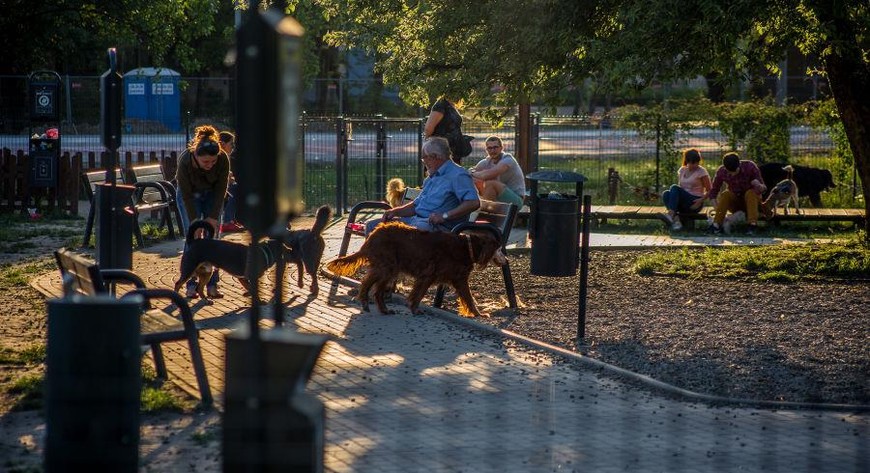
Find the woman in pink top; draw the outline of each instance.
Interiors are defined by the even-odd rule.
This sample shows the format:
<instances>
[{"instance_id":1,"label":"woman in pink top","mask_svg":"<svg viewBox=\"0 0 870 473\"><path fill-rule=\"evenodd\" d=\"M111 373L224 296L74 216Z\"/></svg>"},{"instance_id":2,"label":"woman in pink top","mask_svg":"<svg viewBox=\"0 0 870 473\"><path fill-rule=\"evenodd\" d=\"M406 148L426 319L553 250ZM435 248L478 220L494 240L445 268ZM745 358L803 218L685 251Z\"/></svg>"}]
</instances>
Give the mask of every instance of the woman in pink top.
<instances>
[{"instance_id":1,"label":"woman in pink top","mask_svg":"<svg viewBox=\"0 0 870 473\"><path fill-rule=\"evenodd\" d=\"M662 199L668 211L664 216L672 226L673 231L682 229L682 224L679 219L678 213L699 212L703 206L706 194L711 189L711 181L708 171L701 165L702 159L700 152L694 148L683 150L682 157L682 165L678 172L678 183L663 192Z\"/></svg>"}]
</instances>

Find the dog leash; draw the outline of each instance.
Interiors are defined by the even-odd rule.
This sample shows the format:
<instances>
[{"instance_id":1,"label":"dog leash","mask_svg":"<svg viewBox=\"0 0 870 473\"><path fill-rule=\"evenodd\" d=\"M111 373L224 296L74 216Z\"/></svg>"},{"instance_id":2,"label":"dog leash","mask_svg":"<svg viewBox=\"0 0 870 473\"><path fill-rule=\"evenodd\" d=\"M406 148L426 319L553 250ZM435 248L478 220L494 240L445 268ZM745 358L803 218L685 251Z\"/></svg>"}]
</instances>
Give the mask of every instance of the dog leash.
<instances>
[{"instance_id":1,"label":"dog leash","mask_svg":"<svg viewBox=\"0 0 870 473\"><path fill-rule=\"evenodd\" d=\"M472 244L469 236L465 234L461 235L464 237L467 243L468 251L471 263L475 265L475 259L473 253Z\"/></svg>"}]
</instances>

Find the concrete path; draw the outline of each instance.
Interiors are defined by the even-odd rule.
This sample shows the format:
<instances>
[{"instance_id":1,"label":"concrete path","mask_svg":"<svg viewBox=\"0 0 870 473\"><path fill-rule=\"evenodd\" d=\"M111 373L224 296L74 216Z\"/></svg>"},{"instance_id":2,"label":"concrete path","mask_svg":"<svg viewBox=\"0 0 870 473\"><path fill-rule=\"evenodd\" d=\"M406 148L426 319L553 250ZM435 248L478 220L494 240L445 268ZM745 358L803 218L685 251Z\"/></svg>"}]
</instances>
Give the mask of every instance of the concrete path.
<instances>
[{"instance_id":1,"label":"concrete path","mask_svg":"<svg viewBox=\"0 0 870 473\"><path fill-rule=\"evenodd\" d=\"M613 378L580 362L531 348L518 342L469 329L435 314L434 308L419 316L411 316L402 306L393 306L399 314L390 316L363 314L347 294L348 287L321 278L321 293L314 298L304 289L286 286L290 323L300 331L331 335L308 386L326 406L326 472L442 472L657 471L666 472L745 471L870 472L870 414L714 407L658 395L647 387ZM238 284L228 280L221 286L227 297L210 306L194 304L210 379L218 401L223 394L224 335L246 319L250 307ZM170 287L177 274L180 240L151 246L135 253L134 269L152 287ZM695 237L687 238L593 235L590 247L626 247L675 245L748 244L744 239ZM182 344L166 349L171 378L192 393L196 392L192 372ZM328 228L326 261L336 256L344 221L338 221ZM33 285L48 294L59 294L59 278L53 272L37 279ZM517 230L512 237L512 248L525 248L525 232ZM768 244L781 242L757 237L751 244Z\"/></svg>"}]
</instances>

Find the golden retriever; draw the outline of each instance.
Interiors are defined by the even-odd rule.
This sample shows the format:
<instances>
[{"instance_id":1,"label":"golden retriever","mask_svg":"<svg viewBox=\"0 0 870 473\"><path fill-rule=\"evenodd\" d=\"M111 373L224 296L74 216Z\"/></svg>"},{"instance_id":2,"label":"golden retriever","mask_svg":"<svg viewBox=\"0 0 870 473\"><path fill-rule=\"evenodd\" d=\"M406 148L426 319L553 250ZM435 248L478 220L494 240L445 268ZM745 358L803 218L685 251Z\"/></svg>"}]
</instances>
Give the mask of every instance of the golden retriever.
<instances>
[{"instance_id":1,"label":"golden retriever","mask_svg":"<svg viewBox=\"0 0 870 473\"><path fill-rule=\"evenodd\" d=\"M468 283L470 273L475 265L486 266L490 261L502 266L507 261L501 251L501 243L489 232L471 230L462 234L423 231L399 222L391 222L380 225L372 232L358 252L332 261L326 267L334 273L345 276L353 274L361 266L368 264L368 271L361 283L357 297L361 303L364 311L369 311L369 290L374 288L374 295L379 311L384 314L389 313L384 301L384 293L401 274L413 277L415 281L408 299L408 306L412 313L419 314L418 306L429 287L434 284L449 284L454 287L459 298L460 314L468 316L483 316L477 308Z\"/></svg>"}]
</instances>

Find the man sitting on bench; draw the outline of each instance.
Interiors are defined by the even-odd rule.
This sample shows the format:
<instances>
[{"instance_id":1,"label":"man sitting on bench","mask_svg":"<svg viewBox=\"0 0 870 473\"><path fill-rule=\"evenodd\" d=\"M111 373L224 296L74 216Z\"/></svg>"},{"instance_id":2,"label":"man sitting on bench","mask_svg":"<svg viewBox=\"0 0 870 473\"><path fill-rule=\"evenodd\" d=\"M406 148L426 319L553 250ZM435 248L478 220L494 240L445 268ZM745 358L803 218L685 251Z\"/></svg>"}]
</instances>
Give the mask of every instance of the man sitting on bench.
<instances>
[{"instance_id":1,"label":"man sitting on bench","mask_svg":"<svg viewBox=\"0 0 870 473\"><path fill-rule=\"evenodd\" d=\"M487 157L483 159L471 170L471 174L482 198L488 200L515 204L519 209L524 205L525 186L525 180L523 172L520 166L512 155L504 152L502 140L496 136L489 136L485 142Z\"/></svg>"},{"instance_id":2,"label":"man sitting on bench","mask_svg":"<svg viewBox=\"0 0 870 473\"><path fill-rule=\"evenodd\" d=\"M422 145L422 160L428 172L428 177L424 182L420 195L413 201L386 211L381 219L372 220L366 224L366 234L370 234L379 223L396 219L425 231L449 231L458 224L467 221L469 214L480 207L480 200L470 173L450 159L450 149L447 139L440 137L430 137Z\"/></svg>"}]
</instances>

